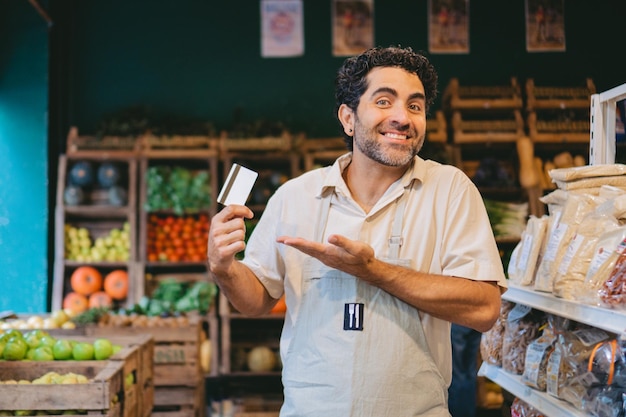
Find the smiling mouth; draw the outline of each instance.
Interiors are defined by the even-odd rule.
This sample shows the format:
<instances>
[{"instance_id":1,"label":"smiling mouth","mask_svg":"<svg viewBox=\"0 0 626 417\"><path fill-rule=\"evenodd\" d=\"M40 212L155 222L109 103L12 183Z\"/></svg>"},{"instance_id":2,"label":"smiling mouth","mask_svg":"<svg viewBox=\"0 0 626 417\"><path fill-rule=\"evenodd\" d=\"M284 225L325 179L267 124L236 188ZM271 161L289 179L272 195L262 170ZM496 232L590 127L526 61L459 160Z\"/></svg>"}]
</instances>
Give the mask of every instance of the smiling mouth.
<instances>
[{"instance_id":1,"label":"smiling mouth","mask_svg":"<svg viewBox=\"0 0 626 417\"><path fill-rule=\"evenodd\" d=\"M400 134L392 133L384 133L383 135L388 138L399 140L406 140L409 138L407 137L409 136Z\"/></svg>"}]
</instances>

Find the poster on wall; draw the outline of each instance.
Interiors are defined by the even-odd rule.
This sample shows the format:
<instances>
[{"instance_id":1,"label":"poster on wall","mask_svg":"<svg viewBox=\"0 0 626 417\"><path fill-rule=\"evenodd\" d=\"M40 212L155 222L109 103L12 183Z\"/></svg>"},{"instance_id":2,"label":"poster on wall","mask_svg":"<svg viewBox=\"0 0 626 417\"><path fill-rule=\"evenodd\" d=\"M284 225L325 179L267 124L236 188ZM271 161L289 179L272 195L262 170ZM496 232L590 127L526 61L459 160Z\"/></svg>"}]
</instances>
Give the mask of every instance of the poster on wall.
<instances>
[{"instance_id":1,"label":"poster on wall","mask_svg":"<svg viewBox=\"0 0 626 417\"><path fill-rule=\"evenodd\" d=\"M356 55L373 46L374 42L373 25L373 0L333 0L332 5L332 50L334 56L347 56Z\"/></svg>"},{"instance_id":2,"label":"poster on wall","mask_svg":"<svg viewBox=\"0 0 626 417\"><path fill-rule=\"evenodd\" d=\"M465 54L469 53L469 0L428 0L428 31L429 53L435 53Z\"/></svg>"},{"instance_id":3,"label":"poster on wall","mask_svg":"<svg viewBox=\"0 0 626 417\"><path fill-rule=\"evenodd\" d=\"M526 39L526 48L528 52L565 51L564 7L564 0L525 0Z\"/></svg>"},{"instance_id":4,"label":"poster on wall","mask_svg":"<svg viewBox=\"0 0 626 417\"><path fill-rule=\"evenodd\" d=\"M302 0L261 0L261 53L262 57L290 57L304 55L303 15Z\"/></svg>"}]
</instances>

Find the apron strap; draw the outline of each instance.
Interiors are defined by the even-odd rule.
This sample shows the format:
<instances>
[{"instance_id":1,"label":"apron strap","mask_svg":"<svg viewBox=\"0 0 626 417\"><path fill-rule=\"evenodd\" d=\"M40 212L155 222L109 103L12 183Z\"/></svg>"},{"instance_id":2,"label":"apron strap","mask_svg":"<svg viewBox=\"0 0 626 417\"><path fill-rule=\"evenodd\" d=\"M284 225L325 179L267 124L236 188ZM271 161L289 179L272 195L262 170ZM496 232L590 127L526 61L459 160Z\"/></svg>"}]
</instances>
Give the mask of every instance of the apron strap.
<instances>
[{"instance_id":1,"label":"apron strap","mask_svg":"<svg viewBox=\"0 0 626 417\"><path fill-rule=\"evenodd\" d=\"M404 192L396 201L396 210L392 226L391 235L389 238L389 259L399 259L400 249L403 243L402 232L403 222L405 210L410 193L413 187L409 185L409 189L404 191Z\"/></svg>"}]
</instances>

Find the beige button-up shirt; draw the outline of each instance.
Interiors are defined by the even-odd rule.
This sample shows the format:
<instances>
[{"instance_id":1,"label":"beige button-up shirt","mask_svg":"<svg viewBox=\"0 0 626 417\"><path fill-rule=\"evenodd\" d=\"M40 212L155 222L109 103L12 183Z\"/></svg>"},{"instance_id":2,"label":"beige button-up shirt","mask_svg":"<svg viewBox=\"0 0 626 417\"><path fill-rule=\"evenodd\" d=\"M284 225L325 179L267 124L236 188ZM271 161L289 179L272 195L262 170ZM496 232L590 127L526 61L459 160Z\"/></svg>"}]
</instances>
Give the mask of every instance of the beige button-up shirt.
<instances>
[{"instance_id":1,"label":"beige button-up shirt","mask_svg":"<svg viewBox=\"0 0 626 417\"><path fill-rule=\"evenodd\" d=\"M497 281L502 288L507 286L502 263L481 195L468 177L455 167L415 157L413 165L406 174L392 185L369 213L365 213L352 198L341 174L350 161L352 154L346 154L338 159L333 165L305 173L281 186L270 199L265 211L248 242L243 262L253 271L275 299L286 293L287 311L281 339L281 353L286 352L297 322L299 301L302 295L303 260L306 255L293 248L276 243L276 237L284 235L312 240L322 204L321 196L332 192L332 203L323 235L324 242L330 234L340 234L352 239L366 242L373 247L378 258L386 258L389 250L389 238L398 198L405 192L405 187L413 187L406 205L402 230L403 244L398 257L410 260L412 269L431 273L480 280ZM450 323L423 313L421 319L430 352L446 383L450 384L452 367L451 356Z\"/></svg>"}]
</instances>

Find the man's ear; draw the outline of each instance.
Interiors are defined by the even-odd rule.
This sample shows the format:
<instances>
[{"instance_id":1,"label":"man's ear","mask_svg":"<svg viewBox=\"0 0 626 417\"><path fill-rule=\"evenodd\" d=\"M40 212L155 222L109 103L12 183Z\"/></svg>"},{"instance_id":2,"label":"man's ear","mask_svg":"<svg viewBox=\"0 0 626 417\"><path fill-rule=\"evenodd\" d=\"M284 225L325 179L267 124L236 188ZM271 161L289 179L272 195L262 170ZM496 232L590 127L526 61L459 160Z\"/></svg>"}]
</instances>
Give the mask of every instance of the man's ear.
<instances>
[{"instance_id":1,"label":"man's ear","mask_svg":"<svg viewBox=\"0 0 626 417\"><path fill-rule=\"evenodd\" d=\"M338 110L338 118L342 125L345 133L350 136L353 136L354 130L354 124L355 116L353 110L348 106L346 104L342 104Z\"/></svg>"}]
</instances>

